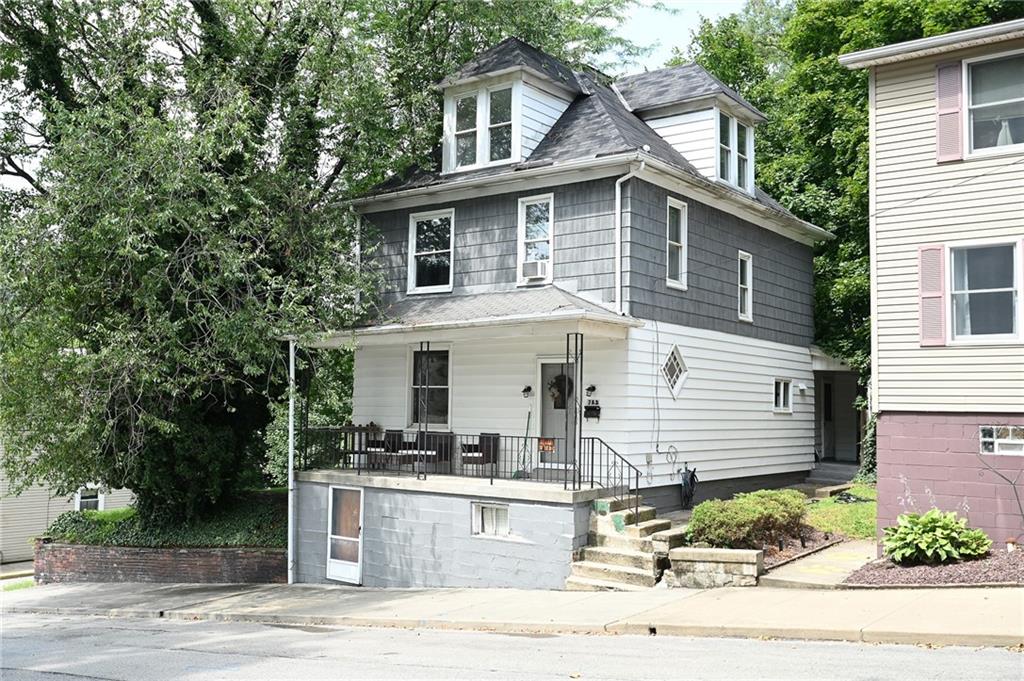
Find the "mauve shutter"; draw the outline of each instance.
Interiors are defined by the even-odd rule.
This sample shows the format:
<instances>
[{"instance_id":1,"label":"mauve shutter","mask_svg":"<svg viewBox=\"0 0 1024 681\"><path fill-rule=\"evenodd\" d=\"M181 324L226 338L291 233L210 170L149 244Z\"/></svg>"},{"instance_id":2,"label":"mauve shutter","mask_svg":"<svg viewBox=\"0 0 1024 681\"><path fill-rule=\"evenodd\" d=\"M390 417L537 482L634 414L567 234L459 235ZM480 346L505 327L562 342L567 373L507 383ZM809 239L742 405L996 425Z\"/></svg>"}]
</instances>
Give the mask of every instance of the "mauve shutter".
<instances>
[{"instance_id":1,"label":"mauve shutter","mask_svg":"<svg viewBox=\"0 0 1024 681\"><path fill-rule=\"evenodd\" d=\"M946 305L945 286L944 247L938 244L919 247L919 295L920 341L921 346L938 346L945 345L945 317Z\"/></svg>"},{"instance_id":2,"label":"mauve shutter","mask_svg":"<svg viewBox=\"0 0 1024 681\"><path fill-rule=\"evenodd\" d=\"M937 162L955 161L962 159L963 153L962 109L962 66L960 62L938 65L936 72L936 138Z\"/></svg>"}]
</instances>

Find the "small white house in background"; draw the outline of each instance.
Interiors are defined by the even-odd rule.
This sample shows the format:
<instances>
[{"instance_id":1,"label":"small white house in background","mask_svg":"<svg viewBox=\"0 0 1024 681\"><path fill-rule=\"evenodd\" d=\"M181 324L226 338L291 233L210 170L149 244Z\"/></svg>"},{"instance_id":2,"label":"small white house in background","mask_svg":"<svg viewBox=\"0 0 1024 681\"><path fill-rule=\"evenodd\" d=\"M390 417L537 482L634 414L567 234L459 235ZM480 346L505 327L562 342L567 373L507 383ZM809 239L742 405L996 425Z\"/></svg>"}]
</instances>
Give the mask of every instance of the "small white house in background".
<instances>
[{"instance_id":1,"label":"small white house in background","mask_svg":"<svg viewBox=\"0 0 1024 681\"><path fill-rule=\"evenodd\" d=\"M61 513L72 510L100 510L124 507L132 503L132 495L128 490L102 491L92 486L85 487L70 497L53 496L52 491L42 486L34 486L14 496L9 495L10 487L8 479L0 471L0 563L6 563L31 560L33 556L32 540L43 533L47 528ZM0 442L0 456L4 455L4 446Z\"/></svg>"},{"instance_id":2,"label":"small white house in background","mask_svg":"<svg viewBox=\"0 0 1024 681\"><path fill-rule=\"evenodd\" d=\"M365 265L382 274L381 306L363 324L304 343L319 349L355 345L353 428L299 430L292 578L299 581L337 580L371 585L506 586L561 588L573 558L588 542L590 500L634 491L653 512L679 509L681 472L698 470L700 498L801 481L816 466L816 439L833 458L856 458L836 433L856 421L830 419L829 435L815 434L826 413L815 403L819 385L830 386L835 414L853 414L852 392L839 392L844 367L813 351L813 245L832 235L794 216L755 186L755 136L763 114L696 64L625 77L609 85L592 72L578 71L513 37L480 55L439 84L445 100L440 167L410 169L354 202L364 223ZM593 586L581 572L574 572L576 587Z\"/></svg>"}]
</instances>

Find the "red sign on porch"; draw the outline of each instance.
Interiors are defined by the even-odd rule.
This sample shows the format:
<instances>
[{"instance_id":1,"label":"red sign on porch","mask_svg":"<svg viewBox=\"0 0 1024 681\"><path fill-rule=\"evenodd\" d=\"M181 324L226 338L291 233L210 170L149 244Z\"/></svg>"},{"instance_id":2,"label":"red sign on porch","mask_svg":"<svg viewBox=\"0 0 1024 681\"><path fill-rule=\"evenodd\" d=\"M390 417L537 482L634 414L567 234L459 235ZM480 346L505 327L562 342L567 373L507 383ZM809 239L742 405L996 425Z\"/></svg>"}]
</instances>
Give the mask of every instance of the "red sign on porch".
<instances>
[{"instance_id":1,"label":"red sign on porch","mask_svg":"<svg viewBox=\"0 0 1024 681\"><path fill-rule=\"evenodd\" d=\"M555 438L539 438L538 444L538 448L539 452L544 453L555 453Z\"/></svg>"}]
</instances>

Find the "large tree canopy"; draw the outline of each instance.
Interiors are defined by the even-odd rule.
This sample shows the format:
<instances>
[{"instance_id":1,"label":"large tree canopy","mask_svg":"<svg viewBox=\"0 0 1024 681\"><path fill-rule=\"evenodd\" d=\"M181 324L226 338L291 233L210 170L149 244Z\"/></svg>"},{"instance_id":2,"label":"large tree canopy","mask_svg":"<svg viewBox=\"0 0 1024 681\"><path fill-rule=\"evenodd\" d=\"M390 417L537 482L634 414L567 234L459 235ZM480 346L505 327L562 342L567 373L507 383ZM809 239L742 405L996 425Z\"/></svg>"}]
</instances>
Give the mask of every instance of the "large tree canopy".
<instances>
[{"instance_id":1,"label":"large tree canopy","mask_svg":"<svg viewBox=\"0 0 1024 681\"><path fill-rule=\"evenodd\" d=\"M816 333L819 344L865 371L870 363L870 328L867 77L866 71L849 71L837 63L838 54L1024 17L1024 2L1001 0L798 0L795 4L781 0L749 0L742 12L713 21L703 20L688 51L676 51L673 62L695 60L737 90L767 115L770 121L757 129L757 182L800 217L831 231L838 238L819 247L815 263L816 291Z\"/></svg>"},{"instance_id":2,"label":"large tree canopy","mask_svg":"<svg viewBox=\"0 0 1024 681\"><path fill-rule=\"evenodd\" d=\"M355 236L344 199L428 153L440 137L439 94L430 86L473 54L511 33L575 63L618 52L627 56L638 50L612 33L630 0L532 0L527 7L515 0L190 0L0 0L0 167L4 176L0 239L0 435L8 441L3 470L19 486L44 481L65 494L88 481L135 490L142 512L184 518L202 511L259 463L248 460L253 438L268 421L272 400L283 393L280 334L338 327L357 313L358 292L368 287L355 266Z\"/></svg>"}]
</instances>

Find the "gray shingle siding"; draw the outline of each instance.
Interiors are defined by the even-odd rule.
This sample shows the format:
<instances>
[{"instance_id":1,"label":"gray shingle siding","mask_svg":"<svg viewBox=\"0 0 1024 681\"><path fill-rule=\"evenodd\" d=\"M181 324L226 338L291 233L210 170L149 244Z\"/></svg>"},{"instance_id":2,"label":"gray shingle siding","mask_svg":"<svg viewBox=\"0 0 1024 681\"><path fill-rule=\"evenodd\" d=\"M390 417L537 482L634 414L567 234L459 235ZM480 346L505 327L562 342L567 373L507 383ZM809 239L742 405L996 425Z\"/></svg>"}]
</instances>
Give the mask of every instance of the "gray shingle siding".
<instances>
[{"instance_id":1,"label":"gray shingle siding","mask_svg":"<svg viewBox=\"0 0 1024 681\"><path fill-rule=\"evenodd\" d=\"M404 296L407 288L407 263L410 214L451 208L455 210L454 294L508 290L516 288L516 271L518 200L523 197L553 193L554 197L554 281L564 284L575 280L578 291L605 300L612 300L614 279L614 179L609 178L548 188L452 202L438 202L407 209L366 214L363 218L374 233L368 237L376 246L368 250L367 263L372 267L378 267L383 275L382 300L388 302Z\"/></svg>"},{"instance_id":2,"label":"gray shingle siding","mask_svg":"<svg viewBox=\"0 0 1024 681\"><path fill-rule=\"evenodd\" d=\"M813 254L811 248L688 197L638 179L631 179L623 189L624 261L624 295L630 314L636 317L713 330L795 345L809 345L813 339ZM666 284L666 207L669 194L688 205L688 291L670 289ZM740 249L753 255L753 323L739 321L737 313L737 254Z\"/></svg>"}]
</instances>

